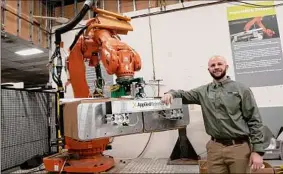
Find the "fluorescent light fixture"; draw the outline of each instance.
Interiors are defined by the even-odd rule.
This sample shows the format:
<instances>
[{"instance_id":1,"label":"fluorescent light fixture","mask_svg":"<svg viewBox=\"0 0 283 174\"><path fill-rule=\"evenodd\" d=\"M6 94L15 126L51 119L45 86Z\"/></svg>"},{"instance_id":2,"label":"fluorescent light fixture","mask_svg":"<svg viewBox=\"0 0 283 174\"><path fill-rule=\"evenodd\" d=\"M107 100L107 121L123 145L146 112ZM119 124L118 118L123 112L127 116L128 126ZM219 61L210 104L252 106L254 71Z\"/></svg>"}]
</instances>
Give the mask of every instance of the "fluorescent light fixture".
<instances>
[{"instance_id":1,"label":"fluorescent light fixture","mask_svg":"<svg viewBox=\"0 0 283 174\"><path fill-rule=\"evenodd\" d=\"M43 53L43 51L35 48L31 48L33 49L27 49L15 52L17 54L23 56L31 55L36 54Z\"/></svg>"}]
</instances>

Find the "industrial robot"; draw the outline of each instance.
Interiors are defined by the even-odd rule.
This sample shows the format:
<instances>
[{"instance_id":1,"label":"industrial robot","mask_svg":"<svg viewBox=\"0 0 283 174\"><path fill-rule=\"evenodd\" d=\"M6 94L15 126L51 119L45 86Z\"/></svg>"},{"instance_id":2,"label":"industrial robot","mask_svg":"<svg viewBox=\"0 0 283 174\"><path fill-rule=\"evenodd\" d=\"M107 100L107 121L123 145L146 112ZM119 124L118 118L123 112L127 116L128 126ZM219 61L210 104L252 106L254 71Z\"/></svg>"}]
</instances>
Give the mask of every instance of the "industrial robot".
<instances>
[{"instance_id":1,"label":"industrial robot","mask_svg":"<svg viewBox=\"0 0 283 174\"><path fill-rule=\"evenodd\" d=\"M66 66L68 74L68 80L73 88L74 99L84 99L85 102L79 104L72 108L74 112L69 113L65 113L66 107L63 103L60 107L59 117L61 134L63 138L64 149L58 153L44 158L45 169L50 172L63 172L86 173L103 172L112 168L115 164L113 157L106 156L102 153L108 149L111 137L140 133L151 132L164 131L186 127L189 123L188 112L187 106L184 106L181 99L175 99L171 105L166 105L161 102L160 98L146 98L144 92L144 87L145 83L142 77L135 77L135 72L141 70L142 64L140 55L132 48L127 44L121 41L119 35L127 35L128 31L133 31L133 28L128 17L115 13L100 9L94 6L92 0L85 2L83 7L77 16L65 25L55 31L55 50L50 60L53 68L52 78L57 85L58 93L58 99L63 101L64 97L64 86L61 79L61 73L63 69L63 64L60 52L63 43L61 39L61 34L72 30L84 17L89 10L93 11L94 17L88 20L85 26L78 32L69 48L69 54L66 60ZM100 61L108 74L116 76L116 83L111 88L111 97L104 97L103 92L105 83L101 72ZM96 73L95 90L91 93L85 75L86 72L85 63L86 59L95 69ZM70 122L68 129L76 130L77 136L66 133L67 126L65 122ZM91 112L78 112L85 107ZM72 114L75 114L74 122L69 121Z\"/></svg>"}]
</instances>

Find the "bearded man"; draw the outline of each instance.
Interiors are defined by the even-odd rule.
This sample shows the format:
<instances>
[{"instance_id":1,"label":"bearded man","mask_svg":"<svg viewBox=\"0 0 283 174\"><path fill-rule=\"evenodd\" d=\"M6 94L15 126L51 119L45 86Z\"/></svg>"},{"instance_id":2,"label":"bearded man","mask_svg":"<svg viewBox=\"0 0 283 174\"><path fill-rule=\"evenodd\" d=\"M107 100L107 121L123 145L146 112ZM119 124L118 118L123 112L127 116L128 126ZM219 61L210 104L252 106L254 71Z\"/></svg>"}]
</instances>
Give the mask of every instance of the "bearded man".
<instances>
[{"instance_id":1,"label":"bearded man","mask_svg":"<svg viewBox=\"0 0 283 174\"><path fill-rule=\"evenodd\" d=\"M263 160L262 156L264 155L263 142L264 141L262 120L255 100L251 90L243 84L232 80L226 74L228 67L227 63L224 57L220 56L214 56L209 59L208 66L208 70L213 78L213 82L210 83L191 90L171 90L164 95L160 100L166 104L170 104L174 98L182 98L183 104L197 104L201 105L204 123L207 134L211 135L211 140L206 144L207 154L208 173L249 173L253 170L256 170L261 168L263 164Z\"/></svg>"}]
</instances>

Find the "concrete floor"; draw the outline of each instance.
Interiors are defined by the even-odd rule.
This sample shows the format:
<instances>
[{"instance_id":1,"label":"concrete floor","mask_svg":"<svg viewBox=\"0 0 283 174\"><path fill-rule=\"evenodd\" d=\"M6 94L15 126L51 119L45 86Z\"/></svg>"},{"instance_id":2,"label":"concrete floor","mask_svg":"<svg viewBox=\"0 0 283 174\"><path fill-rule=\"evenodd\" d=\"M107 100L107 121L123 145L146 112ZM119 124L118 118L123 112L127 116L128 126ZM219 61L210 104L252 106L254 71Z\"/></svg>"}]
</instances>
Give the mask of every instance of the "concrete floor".
<instances>
[{"instance_id":1,"label":"concrete floor","mask_svg":"<svg viewBox=\"0 0 283 174\"><path fill-rule=\"evenodd\" d=\"M137 159L126 160L122 160L116 159L116 164L113 168L106 172L104 173L199 173L199 166L197 165L167 165L167 163L168 159L161 159L141 158L135 158ZM13 171L5 172L6 173L47 173L44 169L40 171L38 171L38 167L37 169L31 170L26 170L14 169ZM283 160L264 160L273 166L279 166L283 165Z\"/></svg>"}]
</instances>

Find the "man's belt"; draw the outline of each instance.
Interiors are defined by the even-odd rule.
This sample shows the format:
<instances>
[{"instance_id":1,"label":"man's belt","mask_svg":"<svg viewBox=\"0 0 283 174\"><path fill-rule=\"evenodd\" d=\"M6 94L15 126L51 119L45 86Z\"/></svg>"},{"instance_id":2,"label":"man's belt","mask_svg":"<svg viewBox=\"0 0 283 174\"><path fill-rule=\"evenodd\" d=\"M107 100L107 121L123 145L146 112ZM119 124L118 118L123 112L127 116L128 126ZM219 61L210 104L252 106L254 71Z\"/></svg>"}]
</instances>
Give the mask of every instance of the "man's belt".
<instances>
[{"instance_id":1,"label":"man's belt","mask_svg":"<svg viewBox=\"0 0 283 174\"><path fill-rule=\"evenodd\" d=\"M211 140L215 142L220 143L226 146L234 145L238 144L242 144L249 141L248 137L244 137L232 139L219 139L212 137L211 136Z\"/></svg>"}]
</instances>

